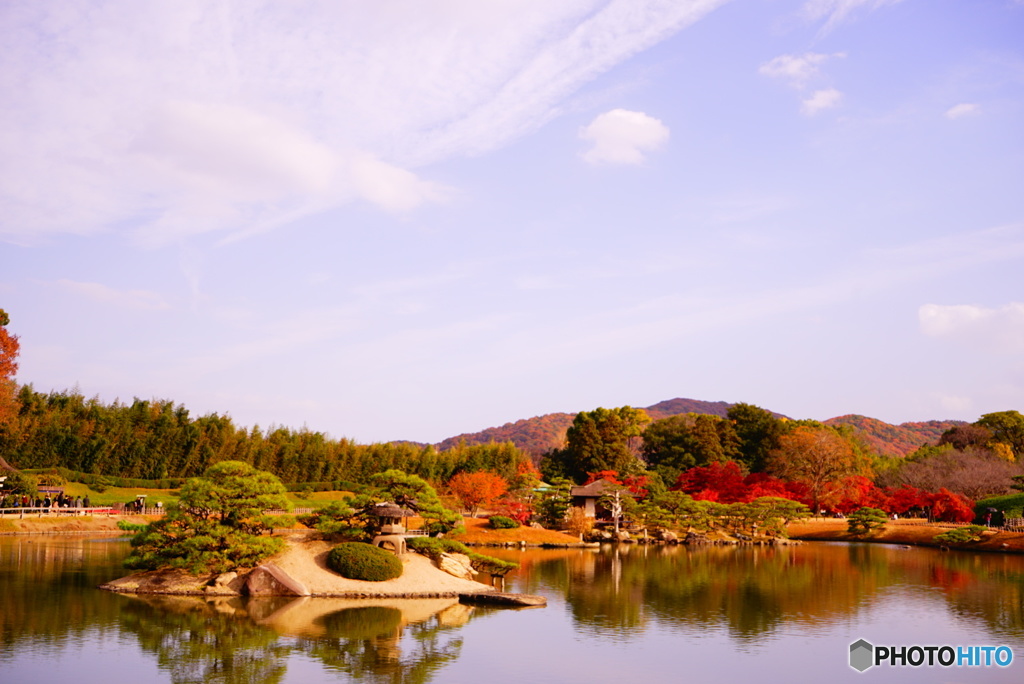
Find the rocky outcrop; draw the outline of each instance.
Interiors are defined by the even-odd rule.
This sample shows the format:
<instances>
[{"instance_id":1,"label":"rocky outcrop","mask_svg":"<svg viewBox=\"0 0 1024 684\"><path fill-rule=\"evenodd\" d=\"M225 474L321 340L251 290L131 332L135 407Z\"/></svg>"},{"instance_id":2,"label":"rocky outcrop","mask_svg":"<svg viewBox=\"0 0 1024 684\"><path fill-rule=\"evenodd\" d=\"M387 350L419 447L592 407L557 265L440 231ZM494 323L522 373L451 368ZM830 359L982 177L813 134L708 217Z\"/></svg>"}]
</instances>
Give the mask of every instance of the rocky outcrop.
<instances>
[{"instance_id":1,"label":"rocky outcrop","mask_svg":"<svg viewBox=\"0 0 1024 684\"><path fill-rule=\"evenodd\" d=\"M472 568L471 561L467 555L458 553L442 553L437 562L437 567L443 571L453 576L461 579L472 580L475 574Z\"/></svg>"},{"instance_id":2,"label":"rocky outcrop","mask_svg":"<svg viewBox=\"0 0 1024 684\"><path fill-rule=\"evenodd\" d=\"M246 592L251 596L309 596L310 592L302 583L291 577L272 563L266 563L253 570L246 579L245 584Z\"/></svg>"}]
</instances>

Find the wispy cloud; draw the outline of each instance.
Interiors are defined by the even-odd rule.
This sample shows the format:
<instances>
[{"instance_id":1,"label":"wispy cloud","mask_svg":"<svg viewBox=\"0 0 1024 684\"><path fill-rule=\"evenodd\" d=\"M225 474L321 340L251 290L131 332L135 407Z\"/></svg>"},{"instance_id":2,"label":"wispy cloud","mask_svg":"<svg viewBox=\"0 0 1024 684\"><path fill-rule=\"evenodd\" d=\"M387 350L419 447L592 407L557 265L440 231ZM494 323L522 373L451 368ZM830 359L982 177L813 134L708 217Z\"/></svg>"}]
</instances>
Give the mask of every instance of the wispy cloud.
<instances>
[{"instance_id":1,"label":"wispy cloud","mask_svg":"<svg viewBox=\"0 0 1024 684\"><path fill-rule=\"evenodd\" d=\"M921 306L918 313L921 332L931 337L956 339L983 350L1017 355L1024 354L1024 303L1013 302L998 308L993 308L968 304L950 305L926 304Z\"/></svg>"},{"instance_id":2,"label":"wispy cloud","mask_svg":"<svg viewBox=\"0 0 1024 684\"><path fill-rule=\"evenodd\" d=\"M659 120L644 113L620 109L615 109L597 116L589 125L581 129L579 137L592 143L592 147L582 155L584 160L592 164L638 164L644 161L646 153L654 151L663 146L669 138L669 128Z\"/></svg>"},{"instance_id":3,"label":"wispy cloud","mask_svg":"<svg viewBox=\"0 0 1024 684\"><path fill-rule=\"evenodd\" d=\"M560 103L588 80L700 19L727 0L577 0L565 3L454 0L438 3L236 3L225 0L161 0L128 6L114 0L93 2L13 0L4 9L5 50L0 60L0 82L18 85L0 115L0 236L26 243L59 233L91 234L132 222L146 242L162 242L197 233L228 230L239 236L272 229L304 216L362 198L388 211L405 211L450 197L450 190L420 175L431 162L490 151L558 116Z\"/></svg>"},{"instance_id":4,"label":"wispy cloud","mask_svg":"<svg viewBox=\"0 0 1024 684\"><path fill-rule=\"evenodd\" d=\"M950 119L957 119L976 114L980 112L980 107L978 104L968 103L961 103L952 107L945 112L945 116Z\"/></svg>"},{"instance_id":5,"label":"wispy cloud","mask_svg":"<svg viewBox=\"0 0 1024 684\"><path fill-rule=\"evenodd\" d=\"M850 18L855 13L862 10L872 11L881 7L898 3L903 0L809 0L803 5L802 12L805 17L813 21L825 20L822 31L826 33Z\"/></svg>"},{"instance_id":6,"label":"wispy cloud","mask_svg":"<svg viewBox=\"0 0 1024 684\"><path fill-rule=\"evenodd\" d=\"M58 287L65 291L98 303L126 309L143 310L157 310L169 308L169 304L157 293L146 290L119 290L99 283L89 282L82 282L65 279L61 279L55 282Z\"/></svg>"},{"instance_id":7,"label":"wispy cloud","mask_svg":"<svg viewBox=\"0 0 1024 684\"><path fill-rule=\"evenodd\" d=\"M795 55L787 54L778 56L759 67L759 73L766 76L783 79L795 87L802 88L810 80L819 74L821 65L828 60L835 57L845 57L845 53L837 53L833 55L809 52L802 55Z\"/></svg>"}]
</instances>

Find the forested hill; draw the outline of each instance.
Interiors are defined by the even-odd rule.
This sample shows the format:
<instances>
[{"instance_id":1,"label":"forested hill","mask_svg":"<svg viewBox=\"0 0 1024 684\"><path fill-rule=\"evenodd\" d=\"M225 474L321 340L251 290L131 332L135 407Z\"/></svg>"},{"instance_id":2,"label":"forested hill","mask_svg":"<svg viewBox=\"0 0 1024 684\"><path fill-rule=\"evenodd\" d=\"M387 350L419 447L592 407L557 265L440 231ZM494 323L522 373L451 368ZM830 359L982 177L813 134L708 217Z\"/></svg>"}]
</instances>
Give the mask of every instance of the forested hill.
<instances>
[{"instance_id":1,"label":"forested hill","mask_svg":"<svg viewBox=\"0 0 1024 684\"><path fill-rule=\"evenodd\" d=\"M826 425L850 425L872 447L880 454L892 456L905 456L925 444L935 444L945 431L957 425L966 425L964 421L947 420L943 421L909 422L898 425L892 425L880 420L860 415L851 414L834 418L824 421Z\"/></svg>"},{"instance_id":2,"label":"forested hill","mask_svg":"<svg viewBox=\"0 0 1024 684\"><path fill-rule=\"evenodd\" d=\"M443 451L463 442L469 445L511 441L521 449L538 456L551 449L563 446L566 430L572 423L575 413L553 413L508 423L474 433L467 433L446 439L436 446ZM877 419L851 414L823 421L829 425L847 425L852 427L867 443L881 454L893 456L905 456L925 444L935 444L943 432L957 425L964 425L963 421L941 421L911 422L893 425ZM726 417L728 409L735 404L720 401L714 402L680 398L674 398L643 408L654 421L671 416L689 413L704 414ZM776 417L784 417L776 412Z\"/></svg>"},{"instance_id":3,"label":"forested hill","mask_svg":"<svg viewBox=\"0 0 1024 684\"><path fill-rule=\"evenodd\" d=\"M446 450L464 442L468 445L510 441L523 450L535 455L543 454L553 448L562 448L566 431L575 417L575 413L553 413L504 424L499 427L488 428L479 432L462 434L446 439L436 446L441 450ZM719 401L713 402L690 399L678 398L660 402L644 409L654 421L670 416L688 413L708 414L725 417L728 410L733 404Z\"/></svg>"}]
</instances>

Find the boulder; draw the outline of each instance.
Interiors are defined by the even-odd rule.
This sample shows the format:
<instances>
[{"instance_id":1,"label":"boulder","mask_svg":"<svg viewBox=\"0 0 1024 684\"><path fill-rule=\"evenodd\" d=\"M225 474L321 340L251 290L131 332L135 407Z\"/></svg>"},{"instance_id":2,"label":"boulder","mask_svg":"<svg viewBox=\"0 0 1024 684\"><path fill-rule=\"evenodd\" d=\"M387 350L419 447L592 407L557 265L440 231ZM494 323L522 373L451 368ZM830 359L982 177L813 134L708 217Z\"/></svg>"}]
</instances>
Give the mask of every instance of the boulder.
<instances>
[{"instance_id":1,"label":"boulder","mask_svg":"<svg viewBox=\"0 0 1024 684\"><path fill-rule=\"evenodd\" d=\"M248 575L245 586L247 593L251 596L309 596L310 592L304 585L291 577L279 568L271 563L267 563L258 567Z\"/></svg>"},{"instance_id":2,"label":"boulder","mask_svg":"<svg viewBox=\"0 0 1024 684\"><path fill-rule=\"evenodd\" d=\"M238 589L240 584L237 572L228 572L216 576L205 588L205 593L209 595L237 595L240 593Z\"/></svg>"},{"instance_id":3,"label":"boulder","mask_svg":"<svg viewBox=\"0 0 1024 684\"><path fill-rule=\"evenodd\" d=\"M472 580L474 575L470 559L467 555L458 553L442 553L437 563L438 568L451 575L463 579Z\"/></svg>"},{"instance_id":4,"label":"boulder","mask_svg":"<svg viewBox=\"0 0 1024 684\"><path fill-rule=\"evenodd\" d=\"M678 536L673 532L667 530L663 530L660 534L661 540L667 543L676 543L678 540Z\"/></svg>"}]
</instances>

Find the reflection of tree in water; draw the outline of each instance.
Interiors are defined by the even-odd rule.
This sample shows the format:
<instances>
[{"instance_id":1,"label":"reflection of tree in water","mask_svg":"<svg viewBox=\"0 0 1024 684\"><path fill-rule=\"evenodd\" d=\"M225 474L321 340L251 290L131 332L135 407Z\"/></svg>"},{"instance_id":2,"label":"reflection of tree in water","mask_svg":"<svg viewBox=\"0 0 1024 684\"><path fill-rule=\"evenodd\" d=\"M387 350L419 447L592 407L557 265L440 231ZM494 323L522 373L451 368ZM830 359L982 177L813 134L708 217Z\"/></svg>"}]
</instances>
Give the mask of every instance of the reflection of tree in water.
<instances>
[{"instance_id":1,"label":"reflection of tree in water","mask_svg":"<svg viewBox=\"0 0 1024 684\"><path fill-rule=\"evenodd\" d=\"M402 626L402 614L399 609L387 607L360 607L343 610L324 617L319 623L327 629L327 636L314 639L300 639L297 647L322 662L329 669L342 672L355 680L383 684L419 684L430 681L444 665L457 659L461 651L463 640L445 618L443 612L424 622Z\"/></svg>"},{"instance_id":2,"label":"reflection of tree in water","mask_svg":"<svg viewBox=\"0 0 1024 684\"><path fill-rule=\"evenodd\" d=\"M136 633L143 650L156 655L161 669L167 670L176 684L208 683L239 684L279 682L285 673L285 658L290 648L278 643L278 633L256 624L245 611L241 599L209 603L198 600L169 599L171 600L133 601L124 611L122 623L125 630Z\"/></svg>"},{"instance_id":3,"label":"reflection of tree in water","mask_svg":"<svg viewBox=\"0 0 1024 684\"><path fill-rule=\"evenodd\" d=\"M619 548L608 553L580 555L569 559L569 581L566 588L566 598L574 618L578 623L604 630L615 630L618 636L628 636L644 623L642 606L643 602L644 566L639 563L627 561Z\"/></svg>"},{"instance_id":4,"label":"reflection of tree in water","mask_svg":"<svg viewBox=\"0 0 1024 684\"><path fill-rule=\"evenodd\" d=\"M1000 638L1024 639L1024 560L1018 557L986 558L986 562L980 564L974 554L954 552L940 555L940 561L931 569L930 578L932 585L943 590L955 614L961 619L986 625L992 633Z\"/></svg>"},{"instance_id":5,"label":"reflection of tree in water","mask_svg":"<svg viewBox=\"0 0 1024 684\"><path fill-rule=\"evenodd\" d=\"M19 654L19 647L42 648L48 646L58 649L70 634L80 639L93 630L103 633L116 631L121 607L121 598L105 592L96 591L95 587L122 571L120 563L127 547L125 543L100 543L84 539L53 538L49 539L11 537L2 539L0 546L0 663Z\"/></svg>"}]
</instances>

